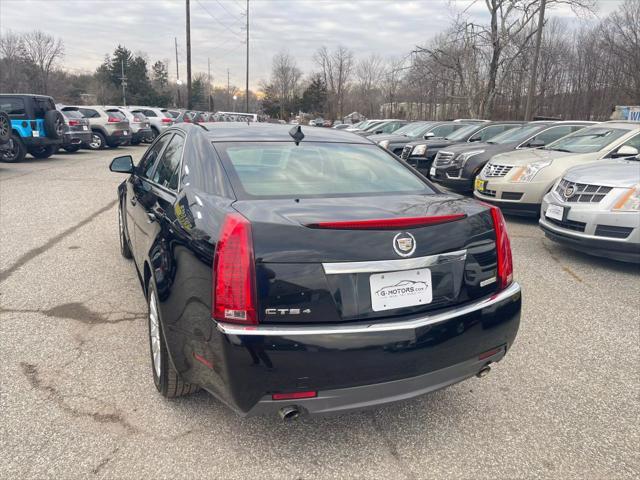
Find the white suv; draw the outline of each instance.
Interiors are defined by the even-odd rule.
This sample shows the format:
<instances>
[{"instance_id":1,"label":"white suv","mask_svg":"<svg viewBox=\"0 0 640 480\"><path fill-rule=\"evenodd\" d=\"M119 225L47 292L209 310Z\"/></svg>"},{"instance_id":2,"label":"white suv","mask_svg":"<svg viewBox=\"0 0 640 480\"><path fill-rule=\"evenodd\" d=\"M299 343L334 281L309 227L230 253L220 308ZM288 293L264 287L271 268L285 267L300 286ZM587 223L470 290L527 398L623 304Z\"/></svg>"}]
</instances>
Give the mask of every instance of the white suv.
<instances>
[{"instance_id":1,"label":"white suv","mask_svg":"<svg viewBox=\"0 0 640 480\"><path fill-rule=\"evenodd\" d=\"M168 109L142 106L129 106L128 109L133 112L140 112L146 116L150 123L152 134L152 139L154 139L165 130L174 124L174 120Z\"/></svg>"}]
</instances>

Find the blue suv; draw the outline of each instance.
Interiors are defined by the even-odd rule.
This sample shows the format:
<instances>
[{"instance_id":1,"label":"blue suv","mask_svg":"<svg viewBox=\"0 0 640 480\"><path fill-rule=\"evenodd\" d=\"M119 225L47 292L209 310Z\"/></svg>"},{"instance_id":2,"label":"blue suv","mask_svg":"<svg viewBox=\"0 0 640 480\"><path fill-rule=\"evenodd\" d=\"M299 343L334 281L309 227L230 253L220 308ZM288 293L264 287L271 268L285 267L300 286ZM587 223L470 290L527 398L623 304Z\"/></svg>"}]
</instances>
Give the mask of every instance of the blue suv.
<instances>
[{"instance_id":1,"label":"blue suv","mask_svg":"<svg viewBox=\"0 0 640 480\"><path fill-rule=\"evenodd\" d=\"M9 162L21 162L29 152L34 158L47 158L54 154L62 143L65 126L64 118L60 112L56 110L55 103L50 96L22 94L0 94L0 161ZM8 120L10 125L6 125Z\"/></svg>"}]
</instances>

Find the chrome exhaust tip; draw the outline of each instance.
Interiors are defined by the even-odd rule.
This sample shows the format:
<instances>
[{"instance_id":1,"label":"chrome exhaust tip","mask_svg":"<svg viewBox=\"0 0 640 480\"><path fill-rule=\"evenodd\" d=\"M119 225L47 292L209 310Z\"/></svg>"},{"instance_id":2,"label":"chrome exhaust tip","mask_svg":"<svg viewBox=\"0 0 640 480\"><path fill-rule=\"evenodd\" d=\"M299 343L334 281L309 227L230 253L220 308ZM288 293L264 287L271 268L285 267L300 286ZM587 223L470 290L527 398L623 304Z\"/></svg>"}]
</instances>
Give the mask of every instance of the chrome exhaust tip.
<instances>
[{"instance_id":1,"label":"chrome exhaust tip","mask_svg":"<svg viewBox=\"0 0 640 480\"><path fill-rule=\"evenodd\" d=\"M300 415L300 410L295 406L288 406L280 409L279 414L280 418L284 421L291 421L297 419Z\"/></svg>"},{"instance_id":2,"label":"chrome exhaust tip","mask_svg":"<svg viewBox=\"0 0 640 480\"><path fill-rule=\"evenodd\" d=\"M488 365L485 365L476 375L476 377L481 378L485 377L486 376L490 373L491 369L492 368Z\"/></svg>"}]
</instances>

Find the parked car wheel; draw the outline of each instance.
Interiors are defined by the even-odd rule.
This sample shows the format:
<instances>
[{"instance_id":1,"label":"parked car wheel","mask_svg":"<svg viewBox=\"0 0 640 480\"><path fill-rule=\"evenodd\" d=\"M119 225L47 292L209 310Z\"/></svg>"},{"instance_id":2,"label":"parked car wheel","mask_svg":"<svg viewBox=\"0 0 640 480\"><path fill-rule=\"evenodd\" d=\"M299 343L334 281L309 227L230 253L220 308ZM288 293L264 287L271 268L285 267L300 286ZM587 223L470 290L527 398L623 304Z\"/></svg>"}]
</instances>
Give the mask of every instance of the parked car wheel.
<instances>
[{"instance_id":1,"label":"parked car wheel","mask_svg":"<svg viewBox=\"0 0 640 480\"><path fill-rule=\"evenodd\" d=\"M27 152L26 148L18 136L12 136L9 142L11 144L7 147L6 145L3 149L0 149L0 161L6 162L10 163L21 162L25 159Z\"/></svg>"},{"instance_id":2,"label":"parked car wheel","mask_svg":"<svg viewBox=\"0 0 640 480\"><path fill-rule=\"evenodd\" d=\"M150 137L151 137L150 143L151 142L152 142L156 139L159 134L159 132L157 128L153 127L151 127L152 132Z\"/></svg>"},{"instance_id":3,"label":"parked car wheel","mask_svg":"<svg viewBox=\"0 0 640 480\"><path fill-rule=\"evenodd\" d=\"M132 259L132 253L130 247L129 239L127 237L123 220L122 213L122 208L121 203L118 209L119 240L121 253L124 258L128 259Z\"/></svg>"},{"instance_id":4,"label":"parked car wheel","mask_svg":"<svg viewBox=\"0 0 640 480\"><path fill-rule=\"evenodd\" d=\"M4 144L8 142L11 137L11 123L10 118L6 112L0 111L0 144Z\"/></svg>"},{"instance_id":5,"label":"parked car wheel","mask_svg":"<svg viewBox=\"0 0 640 480\"><path fill-rule=\"evenodd\" d=\"M28 152L34 157L40 159L45 159L51 157L57 150L57 146L53 145L42 147L35 147L31 148Z\"/></svg>"},{"instance_id":6,"label":"parked car wheel","mask_svg":"<svg viewBox=\"0 0 640 480\"><path fill-rule=\"evenodd\" d=\"M53 139L61 139L64 134L65 124L63 115L57 110L50 110L46 112L44 120L45 130L47 137Z\"/></svg>"},{"instance_id":7,"label":"parked car wheel","mask_svg":"<svg viewBox=\"0 0 640 480\"><path fill-rule=\"evenodd\" d=\"M93 131L92 134L90 143L88 145L91 150L99 150L104 148L106 144L106 140L104 136L101 132L97 131Z\"/></svg>"},{"instance_id":8,"label":"parked car wheel","mask_svg":"<svg viewBox=\"0 0 640 480\"><path fill-rule=\"evenodd\" d=\"M65 151L66 151L69 153L73 153L78 151L81 147L81 145L71 145L69 146L63 147Z\"/></svg>"},{"instance_id":9,"label":"parked car wheel","mask_svg":"<svg viewBox=\"0 0 640 480\"><path fill-rule=\"evenodd\" d=\"M158 298L153 280L150 280L150 284L148 294L148 307L149 339L152 367L154 382L157 389L165 398L173 398L194 393L200 388L196 385L185 383L173 366L168 356L158 308Z\"/></svg>"}]
</instances>

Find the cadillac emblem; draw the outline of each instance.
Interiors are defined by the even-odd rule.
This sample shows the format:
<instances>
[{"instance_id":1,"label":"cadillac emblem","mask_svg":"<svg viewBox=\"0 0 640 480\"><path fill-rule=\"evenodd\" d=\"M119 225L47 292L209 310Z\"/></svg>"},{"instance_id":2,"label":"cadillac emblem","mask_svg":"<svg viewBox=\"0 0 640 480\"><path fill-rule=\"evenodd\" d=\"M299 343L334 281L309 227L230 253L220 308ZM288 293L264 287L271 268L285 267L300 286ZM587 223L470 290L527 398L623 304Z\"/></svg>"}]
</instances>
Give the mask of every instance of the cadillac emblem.
<instances>
[{"instance_id":1,"label":"cadillac emblem","mask_svg":"<svg viewBox=\"0 0 640 480\"><path fill-rule=\"evenodd\" d=\"M393 246L394 250L399 256L406 257L411 256L415 252L416 248L416 243L415 239L413 235L407 232L403 232L396 234L393 240Z\"/></svg>"},{"instance_id":2,"label":"cadillac emblem","mask_svg":"<svg viewBox=\"0 0 640 480\"><path fill-rule=\"evenodd\" d=\"M564 192L563 191L563 196L567 199L571 198L574 195L575 191L575 186L570 184L566 186Z\"/></svg>"}]
</instances>

